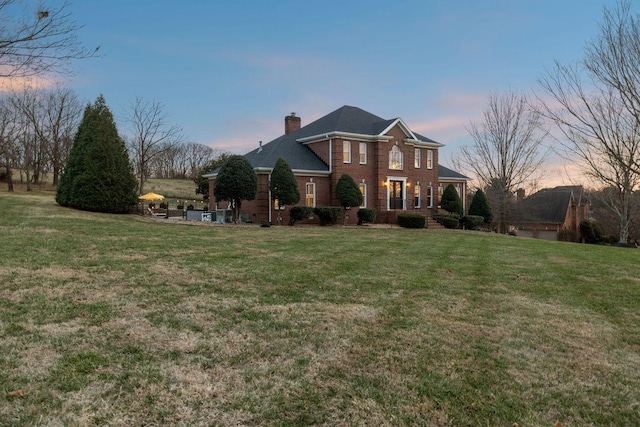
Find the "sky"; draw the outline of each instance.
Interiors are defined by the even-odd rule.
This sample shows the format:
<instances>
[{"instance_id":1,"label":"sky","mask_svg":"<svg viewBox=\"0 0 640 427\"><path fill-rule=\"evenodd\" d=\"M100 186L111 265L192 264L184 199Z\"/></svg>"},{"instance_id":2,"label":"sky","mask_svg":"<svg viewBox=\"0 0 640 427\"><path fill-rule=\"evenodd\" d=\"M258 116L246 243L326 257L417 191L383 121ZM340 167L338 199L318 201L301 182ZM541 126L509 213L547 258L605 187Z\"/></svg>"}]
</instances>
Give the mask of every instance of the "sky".
<instances>
[{"instance_id":1,"label":"sky","mask_svg":"<svg viewBox=\"0 0 640 427\"><path fill-rule=\"evenodd\" d=\"M604 7L615 7L615 0L342 0L268 0L183 0L76 0L67 7L76 23L83 26L77 35L88 48L100 46L98 57L73 63L75 73L64 81L86 102L93 102L101 93L112 111L122 134L126 134L126 117L135 98L160 102L169 122L182 128L187 140L242 155L284 133L284 117L293 111L301 117L303 126L345 105L357 106L385 119L400 117L413 130L446 145L440 151L440 163L449 166L461 146L472 142L467 130L471 121L480 122L489 94L512 90L528 93L538 89L537 80L556 60L571 64L583 56L585 44L597 35ZM558 160L548 163L546 177L558 184L566 184L564 168Z\"/></svg>"}]
</instances>

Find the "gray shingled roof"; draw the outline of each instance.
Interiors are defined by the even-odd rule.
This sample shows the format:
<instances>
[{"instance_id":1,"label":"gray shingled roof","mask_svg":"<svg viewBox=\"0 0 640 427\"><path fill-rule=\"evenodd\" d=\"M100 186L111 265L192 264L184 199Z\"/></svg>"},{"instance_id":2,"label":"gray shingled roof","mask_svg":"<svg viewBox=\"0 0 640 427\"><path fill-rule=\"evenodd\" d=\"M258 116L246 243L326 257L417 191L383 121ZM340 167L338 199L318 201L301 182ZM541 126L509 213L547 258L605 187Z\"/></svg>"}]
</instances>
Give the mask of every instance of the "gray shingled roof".
<instances>
[{"instance_id":1,"label":"gray shingled roof","mask_svg":"<svg viewBox=\"0 0 640 427\"><path fill-rule=\"evenodd\" d=\"M297 140L312 136L340 132L367 135L378 135L397 119L384 119L359 108L346 105L287 135L283 135L245 155L248 161L256 168L272 168L280 157L284 158L292 169L297 170L319 171L328 172L328 166L311 150L297 141ZM416 138L422 141L432 143L437 142L415 133Z\"/></svg>"},{"instance_id":2,"label":"gray shingled roof","mask_svg":"<svg viewBox=\"0 0 640 427\"><path fill-rule=\"evenodd\" d=\"M284 158L293 170L298 170L324 172L329 172L329 166L323 161L309 148L298 142L298 140L314 136L339 132L375 136L380 134L397 119L384 119L357 107L346 105L289 134L281 136L246 154L246 158L254 168L272 169L280 157ZM414 132L413 133L417 139L424 142L438 144L437 142ZM446 170L460 178L467 178L448 169ZM214 174L217 170L209 173Z\"/></svg>"},{"instance_id":3,"label":"gray shingled roof","mask_svg":"<svg viewBox=\"0 0 640 427\"><path fill-rule=\"evenodd\" d=\"M438 174L439 178L460 179L470 180L469 179L469 178L457 172L450 169L439 164L438 167Z\"/></svg>"},{"instance_id":4,"label":"gray shingled roof","mask_svg":"<svg viewBox=\"0 0 640 427\"><path fill-rule=\"evenodd\" d=\"M582 194L582 187L578 186L560 186L555 188L543 189L527 197L516 204L514 215L514 222L525 223L564 223L568 207L571 200L576 198L580 198Z\"/></svg>"}]
</instances>

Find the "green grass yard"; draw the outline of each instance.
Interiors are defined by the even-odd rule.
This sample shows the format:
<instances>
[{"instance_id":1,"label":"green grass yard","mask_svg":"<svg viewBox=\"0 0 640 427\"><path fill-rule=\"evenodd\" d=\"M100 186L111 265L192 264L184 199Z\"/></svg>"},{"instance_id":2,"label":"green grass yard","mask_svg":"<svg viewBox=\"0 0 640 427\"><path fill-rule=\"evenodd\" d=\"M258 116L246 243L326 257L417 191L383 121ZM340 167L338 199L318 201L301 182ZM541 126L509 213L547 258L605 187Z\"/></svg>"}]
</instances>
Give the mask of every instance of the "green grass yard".
<instances>
[{"instance_id":1,"label":"green grass yard","mask_svg":"<svg viewBox=\"0 0 640 427\"><path fill-rule=\"evenodd\" d=\"M568 426L640 426L640 254L638 250L531 240L487 233L363 227L270 227L172 223L126 215L116 216L70 210L55 205L52 193L0 193L0 425L192 425L314 425L535 426L553 426L557 420Z\"/></svg>"}]
</instances>

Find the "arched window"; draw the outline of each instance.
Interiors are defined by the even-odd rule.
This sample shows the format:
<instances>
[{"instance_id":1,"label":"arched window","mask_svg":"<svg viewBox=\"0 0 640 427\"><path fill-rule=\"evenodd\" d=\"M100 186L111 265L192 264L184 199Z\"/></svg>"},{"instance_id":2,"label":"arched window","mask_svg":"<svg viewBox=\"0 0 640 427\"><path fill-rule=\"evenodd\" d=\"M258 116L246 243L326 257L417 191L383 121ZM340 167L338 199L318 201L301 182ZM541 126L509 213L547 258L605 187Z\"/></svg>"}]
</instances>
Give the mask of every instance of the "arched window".
<instances>
[{"instance_id":1,"label":"arched window","mask_svg":"<svg viewBox=\"0 0 640 427\"><path fill-rule=\"evenodd\" d=\"M397 145L394 145L389 154L389 169L396 170L403 170L403 153Z\"/></svg>"}]
</instances>

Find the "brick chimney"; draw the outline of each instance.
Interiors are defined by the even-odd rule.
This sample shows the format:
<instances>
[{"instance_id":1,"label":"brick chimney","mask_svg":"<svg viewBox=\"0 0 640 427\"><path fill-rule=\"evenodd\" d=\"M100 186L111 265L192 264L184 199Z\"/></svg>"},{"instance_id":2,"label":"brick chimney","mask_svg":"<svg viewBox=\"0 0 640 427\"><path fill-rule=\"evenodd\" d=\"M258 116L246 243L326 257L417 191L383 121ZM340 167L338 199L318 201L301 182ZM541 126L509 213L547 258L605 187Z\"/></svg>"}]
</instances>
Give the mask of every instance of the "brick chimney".
<instances>
[{"instance_id":1,"label":"brick chimney","mask_svg":"<svg viewBox=\"0 0 640 427\"><path fill-rule=\"evenodd\" d=\"M297 131L301 126L301 118L296 116L295 112L292 112L290 115L285 117L285 135Z\"/></svg>"},{"instance_id":2,"label":"brick chimney","mask_svg":"<svg viewBox=\"0 0 640 427\"><path fill-rule=\"evenodd\" d=\"M522 201L525 197L525 190L521 188L520 188L516 190L516 201L518 202Z\"/></svg>"}]
</instances>

